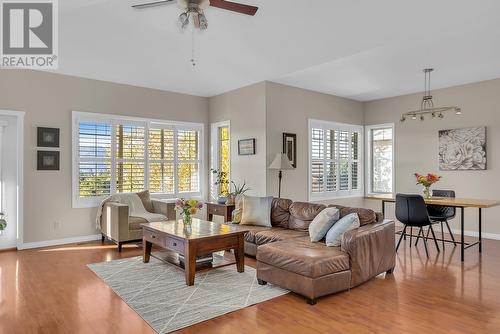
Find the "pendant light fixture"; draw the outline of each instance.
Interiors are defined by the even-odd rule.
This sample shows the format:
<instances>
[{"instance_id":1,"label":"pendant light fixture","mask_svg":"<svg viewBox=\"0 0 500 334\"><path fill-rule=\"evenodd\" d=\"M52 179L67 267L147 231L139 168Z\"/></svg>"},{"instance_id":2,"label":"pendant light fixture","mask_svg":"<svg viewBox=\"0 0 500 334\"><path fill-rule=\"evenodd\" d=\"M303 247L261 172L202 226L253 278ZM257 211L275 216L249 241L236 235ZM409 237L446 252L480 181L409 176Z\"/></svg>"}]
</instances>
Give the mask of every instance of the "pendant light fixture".
<instances>
[{"instance_id":1,"label":"pendant light fixture","mask_svg":"<svg viewBox=\"0 0 500 334\"><path fill-rule=\"evenodd\" d=\"M434 107L433 98L431 94L431 72L435 69L427 68L423 70L425 77L424 95L422 99L420 109L413 111L402 113L400 121L403 122L410 118L416 120L417 118L424 122L425 116L429 115L433 118L444 118L444 113L450 111L454 111L456 115L461 115L462 111L458 106Z\"/></svg>"}]
</instances>

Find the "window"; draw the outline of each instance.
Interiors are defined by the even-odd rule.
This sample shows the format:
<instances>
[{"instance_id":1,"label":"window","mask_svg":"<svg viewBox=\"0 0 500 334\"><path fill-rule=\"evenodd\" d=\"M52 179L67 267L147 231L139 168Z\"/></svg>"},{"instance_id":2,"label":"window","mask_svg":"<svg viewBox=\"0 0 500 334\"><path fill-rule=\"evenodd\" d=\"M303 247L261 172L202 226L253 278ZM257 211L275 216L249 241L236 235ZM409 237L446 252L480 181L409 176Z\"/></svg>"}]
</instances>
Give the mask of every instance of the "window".
<instances>
[{"instance_id":1,"label":"window","mask_svg":"<svg viewBox=\"0 0 500 334\"><path fill-rule=\"evenodd\" d=\"M367 144L368 177L368 193L373 194L387 194L393 192L393 171L393 154L394 132L393 124L384 124L380 125L368 126L366 129Z\"/></svg>"},{"instance_id":2,"label":"window","mask_svg":"<svg viewBox=\"0 0 500 334\"><path fill-rule=\"evenodd\" d=\"M309 127L310 168L309 177L309 194L310 200L322 200L336 197L347 196L359 196L363 195L362 164L360 157L360 152L362 152L362 126L336 123L316 120L309 120Z\"/></svg>"},{"instance_id":3,"label":"window","mask_svg":"<svg viewBox=\"0 0 500 334\"><path fill-rule=\"evenodd\" d=\"M201 184L202 152L203 125L195 123L182 123L116 116L73 112L73 207L89 207L97 205L103 198L112 194L136 192L149 189L155 198L169 198L202 196Z\"/></svg>"},{"instance_id":4,"label":"window","mask_svg":"<svg viewBox=\"0 0 500 334\"><path fill-rule=\"evenodd\" d=\"M223 121L225 122L213 123L211 129L212 135L212 147L211 168L220 170L226 173L228 182L230 178L230 125L229 121ZM213 178L213 174L211 172L212 179L212 186L211 193L213 198L217 198L219 194L226 194L230 192L230 186L229 182L217 186L213 185L215 181Z\"/></svg>"}]
</instances>

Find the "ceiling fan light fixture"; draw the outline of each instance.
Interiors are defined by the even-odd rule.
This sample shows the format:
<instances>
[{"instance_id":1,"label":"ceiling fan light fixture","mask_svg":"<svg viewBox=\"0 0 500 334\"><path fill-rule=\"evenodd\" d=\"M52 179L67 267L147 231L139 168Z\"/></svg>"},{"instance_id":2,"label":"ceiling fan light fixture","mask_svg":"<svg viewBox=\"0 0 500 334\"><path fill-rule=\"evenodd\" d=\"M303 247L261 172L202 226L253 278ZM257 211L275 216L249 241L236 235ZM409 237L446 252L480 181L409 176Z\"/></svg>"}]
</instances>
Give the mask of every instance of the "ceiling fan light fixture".
<instances>
[{"instance_id":1,"label":"ceiling fan light fixture","mask_svg":"<svg viewBox=\"0 0 500 334\"><path fill-rule=\"evenodd\" d=\"M184 29L188 26L189 22L189 16L187 12L184 12L180 14L179 18L179 22L181 26L182 29Z\"/></svg>"},{"instance_id":2,"label":"ceiling fan light fixture","mask_svg":"<svg viewBox=\"0 0 500 334\"><path fill-rule=\"evenodd\" d=\"M198 13L199 27L202 30L206 30L208 27L208 21L206 17L203 12Z\"/></svg>"}]
</instances>

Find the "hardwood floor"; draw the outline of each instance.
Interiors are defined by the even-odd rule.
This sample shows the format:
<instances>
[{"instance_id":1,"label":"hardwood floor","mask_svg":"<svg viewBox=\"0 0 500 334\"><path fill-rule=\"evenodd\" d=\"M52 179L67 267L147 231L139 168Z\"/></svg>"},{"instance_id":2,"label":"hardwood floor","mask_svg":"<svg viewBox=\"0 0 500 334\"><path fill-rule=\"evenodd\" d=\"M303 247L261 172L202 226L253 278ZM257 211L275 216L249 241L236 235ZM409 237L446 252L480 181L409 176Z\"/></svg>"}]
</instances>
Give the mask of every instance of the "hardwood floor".
<instances>
[{"instance_id":1,"label":"hardwood floor","mask_svg":"<svg viewBox=\"0 0 500 334\"><path fill-rule=\"evenodd\" d=\"M434 245L429 242L431 258L426 258L422 243L410 249L407 243L402 245L397 257L397 266L393 275L382 275L352 290L323 298L314 306L309 306L301 296L290 294L186 328L177 333L413 333L500 333L500 241L485 240L481 257L476 249L467 251L465 264L460 263L458 249L447 244L444 252L436 253ZM116 251L116 246L94 242L77 245L70 245L34 250L0 252L0 333L155 333L152 329L109 288L87 268L86 264L112 260L119 258L141 255L141 249L133 245L127 245L121 254ZM248 257L245 264L253 266L255 261Z\"/></svg>"}]
</instances>

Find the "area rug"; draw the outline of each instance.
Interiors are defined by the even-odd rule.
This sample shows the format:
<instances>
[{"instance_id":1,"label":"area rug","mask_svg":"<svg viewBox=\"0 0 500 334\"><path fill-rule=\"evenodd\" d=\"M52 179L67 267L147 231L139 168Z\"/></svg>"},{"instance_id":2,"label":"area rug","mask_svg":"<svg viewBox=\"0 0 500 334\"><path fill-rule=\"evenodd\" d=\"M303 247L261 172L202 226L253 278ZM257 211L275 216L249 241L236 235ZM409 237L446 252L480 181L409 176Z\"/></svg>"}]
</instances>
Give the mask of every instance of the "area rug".
<instances>
[{"instance_id":1,"label":"area rug","mask_svg":"<svg viewBox=\"0 0 500 334\"><path fill-rule=\"evenodd\" d=\"M186 286L185 281L184 271L176 266L152 257L149 264L142 263L142 257L130 258L88 265L90 269L116 293L159 334L167 333L253 305L285 294L290 292L270 284L262 286L258 285L256 277L256 270L245 265L245 273L238 273L234 265L197 273L194 286Z\"/></svg>"}]
</instances>

